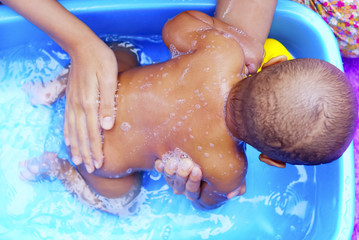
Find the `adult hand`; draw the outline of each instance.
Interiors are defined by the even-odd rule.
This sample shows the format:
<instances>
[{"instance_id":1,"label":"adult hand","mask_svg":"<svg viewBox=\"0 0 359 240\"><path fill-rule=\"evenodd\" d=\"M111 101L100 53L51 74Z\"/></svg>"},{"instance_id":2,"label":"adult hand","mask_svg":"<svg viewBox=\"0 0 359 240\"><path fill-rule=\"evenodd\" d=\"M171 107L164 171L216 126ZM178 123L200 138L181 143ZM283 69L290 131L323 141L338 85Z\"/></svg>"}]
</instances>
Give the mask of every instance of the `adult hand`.
<instances>
[{"instance_id":1,"label":"adult hand","mask_svg":"<svg viewBox=\"0 0 359 240\"><path fill-rule=\"evenodd\" d=\"M244 69L244 73L247 74L252 74L256 73L261 66L263 59L265 55L264 44L253 37L252 37L248 35L242 31L232 26L230 26L227 30L237 41L240 45L243 51L244 55L244 62L245 64Z\"/></svg>"},{"instance_id":2,"label":"adult hand","mask_svg":"<svg viewBox=\"0 0 359 240\"><path fill-rule=\"evenodd\" d=\"M65 8L56 0L29 0L25 1L21 0L1 0L3 2L23 16L46 33L70 55L72 65L67 90L67 100L65 112L65 124L64 131L66 144L71 145L72 159L76 165L85 162L86 167L89 172L94 171L94 162L96 168L101 167L103 162L102 146L100 129L111 129L113 125L115 112L114 107L114 99L117 83L117 65L115 55L94 33L89 27ZM102 100L98 105L98 99Z\"/></svg>"},{"instance_id":3,"label":"adult hand","mask_svg":"<svg viewBox=\"0 0 359 240\"><path fill-rule=\"evenodd\" d=\"M271 25L278 0L238 0L234 1L230 0L221 0L217 2L215 14L215 18L216 18L234 27L234 29L239 29L242 36L240 43L245 55L245 68L246 73L252 74L257 71L261 64L264 53L264 49L263 46L268 36Z\"/></svg>"},{"instance_id":4,"label":"adult hand","mask_svg":"<svg viewBox=\"0 0 359 240\"><path fill-rule=\"evenodd\" d=\"M180 161L174 158L172 158L165 162L159 159L155 161L155 168L157 172L163 173L165 179L167 183L173 190L174 194L182 194L186 196L189 200L194 201L199 198L202 175L201 169L190 159L186 158Z\"/></svg>"},{"instance_id":5,"label":"adult hand","mask_svg":"<svg viewBox=\"0 0 359 240\"><path fill-rule=\"evenodd\" d=\"M254 39L250 39L249 37L243 41L239 42L242 48L244 53L245 69L244 73L247 74L253 74L257 72L260 67L264 57L265 53L263 44L259 42Z\"/></svg>"},{"instance_id":6,"label":"adult hand","mask_svg":"<svg viewBox=\"0 0 359 240\"><path fill-rule=\"evenodd\" d=\"M66 145L71 146L72 160L77 166L83 162L89 174L94 171L94 167L99 168L103 165L102 139L101 132L102 129L108 130L113 127L115 115L115 94L117 87L117 76L118 72L116 59L112 50L104 43L99 39L95 38L76 47L74 51L70 52L71 64L70 76L67 89L67 96L65 112L65 119L64 132Z\"/></svg>"},{"instance_id":7,"label":"adult hand","mask_svg":"<svg viewBox=\"0 0 359 240\"><path fill-rule=\"evenodd\" d=\"M165 179L167 183L173 190L174 194L182 194L186 196L189 200L194 202L195 200L199 199L201 190L202 176L202 172L199 166L194 163L191 159L187 158L180 160L172 158L165 162L160 159L155 161L155 167L156 171L163 174ZM227 194L227 198L230 199L236 196L243 195L246 191L246 184L244 181L243 184L231 192Z\"/></svg>"}]
</instances>

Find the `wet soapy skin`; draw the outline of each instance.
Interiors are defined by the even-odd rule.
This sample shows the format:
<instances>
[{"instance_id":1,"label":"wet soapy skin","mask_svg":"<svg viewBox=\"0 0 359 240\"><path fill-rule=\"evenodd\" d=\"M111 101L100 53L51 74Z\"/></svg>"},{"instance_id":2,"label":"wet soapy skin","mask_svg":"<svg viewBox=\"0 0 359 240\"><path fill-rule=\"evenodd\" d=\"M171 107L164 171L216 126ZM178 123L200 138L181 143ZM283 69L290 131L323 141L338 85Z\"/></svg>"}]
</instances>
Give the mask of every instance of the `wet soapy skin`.
<instances>
[{"instance_id":1,"label":"wet soapy skin","mask_svg":"<svg viewBox=\"0 0 359 240\"><path fill-rule=\"evenodd\" d=\"M44 148L50 151L59 151L61 157L66 157L66 149L62 149L62 121L65 101L59 101L52 107L32 107L22 88L22 84L31 81L46 81L57 75L63 69L59 62L67 56L61 51L55 50L47 53L41 45L25 46L0 51L0 71L2 99L7 102L0 107L0 118L3 124L0 128L2 134L1 142L0 186L3 194L0 200L0 210L2 217L0 224L3 228L1 234L6 238L20 239L26 236L34 236L34 233L50 238L61 238L75 236L85 238L100 238L106 236L115 238L119 235L134 239L139 239L144 236L150 236L166 239L194 239L231 238L241 232L243 236L252 236L253 231L259 239L285 239L289 235L294 239L303 239L315 223L316 196L318 192L316 168L308 168L301 166L291 166L284 171L274 171L270 168L262 165L257 160L257 153L250 147L248 153L251 163L247 176L248 191L245 196L233 199L217 210L208 212L196 210L187 203L182 196L173 195L161 176L155 172L149 172L144 175L143 199L134 218L119 218L88 208L68 194L58 182L31 184L24 183L18 177L19 172L18 165L21 160L40 155ZM181 127L195 108L191 107L191 112L178 117L182 123ZM140 58L145 65L150 57ZM138 40L141 46L149 40ZM210 131L204 130L202 134L209 135ZM185 129L189 141L189 129ZM223 154L218 154L218 158L224 158ZM204 148L204 144L195 145ZM73 224L62 224L69 221ZM187 103L179 98L179 102ZM74 233L73 229L81 230ZM128 132L133 131L132 127Z\"/></svg>"}]
</instances>

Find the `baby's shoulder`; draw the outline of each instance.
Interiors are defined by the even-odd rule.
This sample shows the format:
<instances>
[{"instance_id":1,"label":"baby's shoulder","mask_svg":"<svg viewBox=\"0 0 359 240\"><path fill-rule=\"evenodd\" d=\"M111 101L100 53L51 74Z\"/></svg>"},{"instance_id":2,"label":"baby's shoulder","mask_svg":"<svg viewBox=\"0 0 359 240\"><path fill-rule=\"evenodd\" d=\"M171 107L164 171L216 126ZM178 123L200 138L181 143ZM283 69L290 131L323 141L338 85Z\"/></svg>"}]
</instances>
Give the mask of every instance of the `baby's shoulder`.
<instances>
[{"instance_id":1,"label":"baby's shoulder","mask_svg":"<svg viewBox=\"0 0 359 240\"><path fill-rule=\"evenodd\" d=\"M244 55L243 50L238 42L230 35L219 31L215 29L209 29L211 30L204 31L199 35L198 40L198 49L199 54L202 54L207 61L211 60L216 62L220 62L221 64L230 65L236 65L236 69L237 68L244 64Z\"/></svg>"},{"instance_id":2,"label":"baby's shoulder","mask_svg":"<svg viewBox=\"0 0 359 240\"><path fill-rule=\"evenodd\" d=\"M204 178L211 184L215 186L218 191L223 192L228 192L239 186L242 183L247 171L247 159L244 150L242 146L236 146L235 142L232 148L220 148L224 150L221 150L214 152L207 153L208 161L202 162L201 170L202 168Z\"/></svg>"}]
</instances>

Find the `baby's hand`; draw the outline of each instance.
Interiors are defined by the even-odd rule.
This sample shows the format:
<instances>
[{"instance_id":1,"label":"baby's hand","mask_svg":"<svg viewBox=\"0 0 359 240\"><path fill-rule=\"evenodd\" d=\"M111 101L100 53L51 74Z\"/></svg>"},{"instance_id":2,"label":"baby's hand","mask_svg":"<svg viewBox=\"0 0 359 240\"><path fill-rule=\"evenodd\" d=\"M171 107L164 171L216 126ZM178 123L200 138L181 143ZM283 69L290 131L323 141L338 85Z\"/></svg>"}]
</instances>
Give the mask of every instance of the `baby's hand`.
<instances>
[{"instance_id":1,"label":"baby's hand","mask_svg":"<svg viewBox=\"0 0 359 240\"><path fill-rule=\"evenodd\" d=\"M70 71L70 76L67 89L67 96L65 114L65 121L64 132L66 145L71 145L72 160L77 166L84 161L87 171L90 173L94 171L94 166L99 169L103 163L101 128L107 130L113 128L115 113L115 93L117 86L117 76L118 72L116 59L112 50L104 43L100 39L96 40L90 40L77 47L74 51L70 52L71 62L72 67Z\"/></svg>"},{"instance_id":2,"label":"baby's hand","mask_svg":"<svg viewBox=\"0 0 359 240\"><path fill-rule=\"evenodd\" d=\"M189 200L193 201L199 199L201 181L202 179L202 174L201 170L191 159L187 158L183 159L184 160L179 160L175 158L170 158L168 161L164 162L161 160L155 160L155 169L159 172L164 174L165 179L168 185L173 188L173 192L176 194L184 194Z\"/></svg>"}]
</instances>

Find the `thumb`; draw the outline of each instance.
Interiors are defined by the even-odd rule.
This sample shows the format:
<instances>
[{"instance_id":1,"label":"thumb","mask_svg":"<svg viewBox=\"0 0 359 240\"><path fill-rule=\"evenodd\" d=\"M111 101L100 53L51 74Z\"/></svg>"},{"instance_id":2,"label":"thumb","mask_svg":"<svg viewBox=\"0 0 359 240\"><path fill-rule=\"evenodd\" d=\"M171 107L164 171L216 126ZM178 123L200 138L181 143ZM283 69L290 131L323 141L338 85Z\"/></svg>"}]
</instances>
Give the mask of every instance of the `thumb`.
<instances>
[{"instance_id":1,"label":"thumb","mask_svg":"<svg viewBox=\"0 0 359 240\"><path fill-rule=\"evenodd\" d=\"M251 63L247 65L246 66L247 74L253 74L257 72L258 68L258 66L254 65L256 64Z\"/></svg>"}]
</instances>

